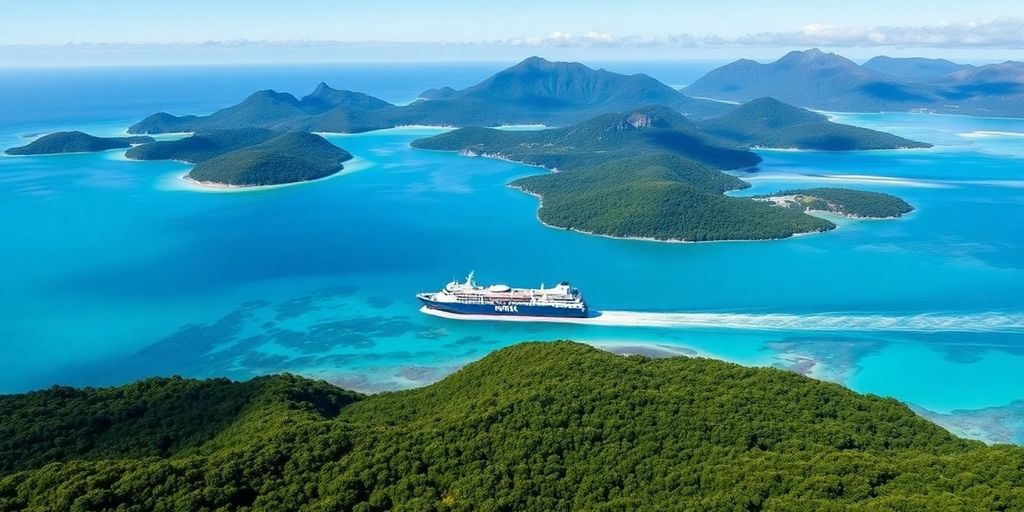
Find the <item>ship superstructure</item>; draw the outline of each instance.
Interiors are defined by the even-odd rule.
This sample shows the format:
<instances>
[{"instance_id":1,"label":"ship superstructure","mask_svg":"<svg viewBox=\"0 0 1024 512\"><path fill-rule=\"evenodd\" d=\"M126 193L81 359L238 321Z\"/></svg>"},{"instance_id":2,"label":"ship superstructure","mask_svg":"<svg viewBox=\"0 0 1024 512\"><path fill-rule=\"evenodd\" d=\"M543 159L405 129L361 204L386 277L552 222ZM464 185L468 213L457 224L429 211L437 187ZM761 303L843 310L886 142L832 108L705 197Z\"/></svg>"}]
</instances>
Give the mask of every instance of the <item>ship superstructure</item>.
<instances>
[{"instance_id":1,"label":"ship superstructure","mask_svg":"<svg viewBox=\"0 0 1024 512\"><path fill-rule=\"evenodd\" d=\"M502 284L483 286L477 285L474 280L474 272L470 273L464 281L451 281L440 291L432 293L422 293L417 295L427 308L453 313L471 315L522 316L553 317L586 317L588 312L587 306L579 291L563 281L550 288L515 288Z\"/></svg>"}]
</instances>

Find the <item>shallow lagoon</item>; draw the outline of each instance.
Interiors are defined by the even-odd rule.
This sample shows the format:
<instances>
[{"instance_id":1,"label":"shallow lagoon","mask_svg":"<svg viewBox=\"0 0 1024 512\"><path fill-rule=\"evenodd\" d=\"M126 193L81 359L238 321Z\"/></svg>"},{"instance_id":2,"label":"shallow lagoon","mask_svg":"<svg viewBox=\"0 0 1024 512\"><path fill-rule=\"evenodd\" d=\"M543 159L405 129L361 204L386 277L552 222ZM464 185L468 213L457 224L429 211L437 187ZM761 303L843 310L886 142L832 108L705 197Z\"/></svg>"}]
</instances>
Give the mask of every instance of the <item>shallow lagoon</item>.
<instances>
[{"instance_id":1,"label":"shallow lagoon","mask_svg":"<svg viewBox=\"0 0 1024 512\"><path fill-rule=\"evenodd\" d=\"M747 364L783 367L908 402L955 430L990 440L1024 442L1024 418L1012 402L1024 399L1024 237L1024 144L1024 121L928 115L838 115L841 121L881 128L940 145L932 150L846 154L768 151L759 172L743 174L754 186L741 195L808 186L848 186L895 193L919 208L904 220L840 221L837 231L780 241L686 244L612 240L544 227L535 220L536 199L503 186L508 181L540 170L510 163L409 149L408 142L438 130L406 129L328 137L361 159L355 172L314 183L241 193L201 193L176 185L186 166L171 162L131 162L121 152L0 159L0 289L0 392L23 391L56 383L90 385L118 383L148 375L229 376L237 378L286 370L324 378L367 392L423 385L490 351L521 340L574 338L628 353L705 355ZM612 311L604 325L460 322L420 314L413 296L475 269L481 280L530 285L567 279L579 286L595 309ZM20 145L24 133L71 127L100 134L119 133L136 117L94 123L66 121L4 128L0 146Z\"/></svg>"}]
</instances>

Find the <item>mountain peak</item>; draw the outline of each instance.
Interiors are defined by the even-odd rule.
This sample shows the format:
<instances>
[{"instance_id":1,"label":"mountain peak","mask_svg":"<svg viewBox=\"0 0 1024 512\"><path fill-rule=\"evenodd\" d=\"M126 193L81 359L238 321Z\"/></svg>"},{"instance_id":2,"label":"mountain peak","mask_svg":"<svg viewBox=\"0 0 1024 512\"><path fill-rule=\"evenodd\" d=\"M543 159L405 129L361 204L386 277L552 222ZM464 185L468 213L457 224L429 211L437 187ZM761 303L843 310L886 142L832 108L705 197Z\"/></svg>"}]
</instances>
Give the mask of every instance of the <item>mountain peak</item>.
<instances>
[{"instance_id":1,"label":"mountain peak","mask_svg":"<svg viewBox=\"0 0 1024 512\"><path fill-rule=\"evenodd\" d=\"M527 68L544 67L552 65L554 63L543 58L538 56L532 56L523 60L514 66L512 68Z\"/></svg>"},{"instance_id":2,"label":"mountain peak","mask_svg":"<svg viewBox=\"0 0 1024 512\"><path fill-rule=\"evenodd\" d=\"M311 96L318 96L330 93L337 90L332 88L329 85L322 81L317 84L314 90L311 94Z\"/></svg>"},{"instance_id":3,"label":"mountain peak","mask_svg":"<svg viewBox=\"0 0 1024 512\"><path fill-rule=\"evenodd\" d=\"M804 51L793 51L788 53L778 60L779 63L822 64L844 64L848 63L856 67L856 64L841 56L834 53L827 53L817 48L812 48Z\"/></svg>"}]
</instances>

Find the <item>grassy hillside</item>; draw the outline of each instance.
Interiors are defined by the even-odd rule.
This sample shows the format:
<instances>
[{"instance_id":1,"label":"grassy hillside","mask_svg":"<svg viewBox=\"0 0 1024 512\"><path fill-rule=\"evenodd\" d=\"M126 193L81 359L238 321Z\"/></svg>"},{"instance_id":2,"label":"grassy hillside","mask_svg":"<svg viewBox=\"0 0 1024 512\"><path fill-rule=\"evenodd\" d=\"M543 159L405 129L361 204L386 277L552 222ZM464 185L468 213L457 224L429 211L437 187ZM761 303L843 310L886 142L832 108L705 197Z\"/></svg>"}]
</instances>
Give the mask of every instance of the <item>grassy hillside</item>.
<instances>
[{"instance_id":1,"label":"grassy hillside","mask_svg":"<svg viewBox=\"0 0 1024 512\"><path fill-rule=\"evenodd\" d=\"M153 380L122 388L73 391L61 388L0 399L0 432L40 431L35 441L0 444L0 457L22 470L0 474L0 510L358 510L1020 510L1024 505L1024 449L1007 446L993 447L958 439L892 400L860 395L839 386L772 369L752 369L705 359L620 357L578 343L527 343L499 351L426 388L362 398L322 383L284 375L242 383ZM133 399L147 402L148 422L114 415L108 430L130 440L161 435L159 424L192 433L189 447L159 454L145 444L108 451L53 452L48 432L71 440L95 438L86 425L67 427L70 418L124 408ZM231 397L219 415L206 411L220 397Z\"/></svg>"},{"instance_id":2,"label":"grassy hillside","mask_svg":"<svg viewBox=\"0 0 1024 512\"><path fill-rule=\"evenodd\" d=\"M104 151L111 149L127 148L135 144L141 144L154 141L151 137L143 136L121 137L97 137L78 131L66 131L45 135L24 146L7 149L5 153L11 155L35 155L86 152Z\"/></svg>"}]
</instances>

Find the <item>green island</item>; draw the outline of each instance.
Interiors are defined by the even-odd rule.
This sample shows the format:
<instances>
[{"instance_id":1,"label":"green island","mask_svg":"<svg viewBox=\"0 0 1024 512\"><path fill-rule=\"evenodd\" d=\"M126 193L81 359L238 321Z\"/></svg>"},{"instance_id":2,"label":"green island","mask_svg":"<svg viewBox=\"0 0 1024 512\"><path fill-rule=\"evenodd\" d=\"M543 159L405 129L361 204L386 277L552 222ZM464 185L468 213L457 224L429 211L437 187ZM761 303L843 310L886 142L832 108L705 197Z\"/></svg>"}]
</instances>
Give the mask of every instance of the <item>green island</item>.
<instances>
[{"instance_id":1,"label":"green island","mask_svg":"<svg viewBox=\"0 0 1024 512\"><path fill-rule=\"evenodd\" d=\"M62 387L0 398L0 511L288 510L417 511L595 510L908 510L1024 510L1024 448L959 439L895 400L866 395L783 370L745 367L703 358L619 356L573 342L524 343L497 351L432 385L417 389L366 396L322 382L285 374L243 381L152 378L120 387L75 389Z\"/></svg>"},{"instance_id":2,"label":"green island","mask_svg":"<svg viewBox=\"0 0 1024 512\"><path fill-rule=\"evenodd\" d=\"M884 132L832 122L824 115L787 104L775 99L764 97L747 102L721 117L701 122L701 128L714 135L748 145L766 148L801 149L829 151L930 148L932 144L914 141Z\"/></svg>"},{"instance_id":3,"label":"green island","mask_svg":"<svg viewBox=\"0 0 1024 512\"><path fill-rule=\"evenodd\" d=\"M807 149L878 148L884 141L888 148L920 144L888 134L829 122L824 116L772 100L756 100L725 116L696 123L673 109L659 106L647 107L624 114L607 114L564 128L524 131L468 127L412 142L413 148L458 151L467 155L500 158L550 168L559 172L517 179L510 185L541 198L538 218L547 225L588 233L623 238L684 241L751 240L787 238L795 234L825 231L836 228L833 222L804 213L819 210L864 217L892 216L888 209L911 206L890 195L839 189L824 192L818 208L790 208L788 203L760 198L728 197L722 193L750 186L739 178L721 171L756 166L761 160L748 146L783 143ZM762 119L760 127L750 128L752 119ZM810 130L819 134L817 138L804 137Z\"/></svg>"},{"instance_id":4,"label":"green island","mask_svg":"<svg viewBox=\"0 0 1024 512\"><path fill-rule=\"evenodd\" d=\"M139 144L150 143L154 141L153 137L143 136L115 137L98 137L79 131L64 131L44 135L26 145L7 149L5 153L9 155L38 155L89 152L106 151L104 150L127 148Z\"/></svg>"},{"instance_id":5,"label":"green island","mask_svg":"<svg viewBox=\"0 0 1024 512\"><path fill-rule=\"evenodd\" d=\"M813 188L781 191L770 195L755 198L770 201L779 206L783 206L805 211L820 211L857 218L897 218L914 210L910 204L898 197L885 193L834 188Z\"/></svg>"},{"instance_id":6,"label":"green island","mask_svg":"<svg viewBox=\"0 0 1024 512\"><path fill-rule=\"evenodd\" d=\"M273 90L257 91L240 103L205 116L177 116L164 112L154 114L128 128L130 133L151 134L255 127L283 130L354 133L406 125L467 126L496 126L506 124L568 125L608 112L621 112L654 104L666 105L697 118L721 115L734 108L728 104L689 97L653 78L644 74L624 75L569 62L551 62L538 57L531 57L490 77L475 85L459 90L448 88L424 91L420 99L409 105L399 106L362 93L334 89L321 82L312 93L301 98Z\"/></svg>"},{"instance_id":7,"label":"green island","mask_svg":"<svg viewBox=\"0 0 1024 512\"><path fill-rule=\"evenodd\" d=\"M197 132L181 139L160 141L133 147L126 152L126 158L137 160L175 160L195 164L223 154L228 152L262 143L282 134L283 132L260 128L240 128L236 129L213 130Z\"/></svg>"},{"instance_id":8,"label":"green island","mask_svg":"<svg viewBox=\"0 0 1024 512\"><path fill-rule=\"evenodd\" d=\"M819 232L833 229L836 224L795 209L777 207L768 202L722 195L723 191L747 187L747 183L733 176L672 154L657 154L648 156L624 158L569 171L526 177L512 182L511 186L543 198L537 217L545 224L594 234L625 238L696 241L731 240L755 240L785 238L797 233Z\"/></svg>"},{"instance_id":9,"label":"green island","mask_svg":"<svg viewBox=\"0 0 1024 512\"><path fill-rule=\"evenodd\" d=\"M129 159L156 160L172 159L196 164L185 178L207 185L238 186L261 186L301 182L327 177L343 169L342 162L352 159L352 155L318 135L301 132L282 132L257 128L241 128L200 132L180 140L155 142L131 148L126 154Z\"/></svg>"}]
</instances>

